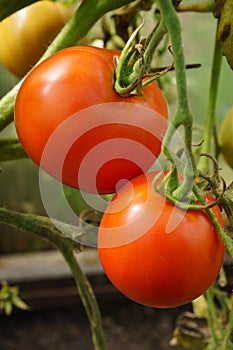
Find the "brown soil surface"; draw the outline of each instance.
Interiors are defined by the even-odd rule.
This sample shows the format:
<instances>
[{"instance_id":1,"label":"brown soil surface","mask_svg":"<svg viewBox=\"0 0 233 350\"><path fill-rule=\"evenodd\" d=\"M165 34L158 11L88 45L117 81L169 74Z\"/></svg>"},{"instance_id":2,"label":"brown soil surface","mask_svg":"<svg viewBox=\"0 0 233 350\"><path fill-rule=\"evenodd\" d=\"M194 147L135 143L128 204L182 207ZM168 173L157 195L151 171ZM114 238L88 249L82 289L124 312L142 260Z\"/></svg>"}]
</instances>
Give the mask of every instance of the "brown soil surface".
<instances>
[{"instance_id":1,"label":"brown soil surface","mask_svg":"<svg viewBox=\"0 0 233 350\"><path fill-rule=\"evenodd\" d=\"M85 314L81 305L73 307L68 307L61 309L56 308L26 312L15 312L11 317L0 316L0 350L7 350L93 350L88 322ZM179 309L167 310L158 310L145 307L129 302L113 302L101 303L101 307L103 316L103 323L108 342L108 350L117 350L121 349L132 350L165 350L174 349L169 344L174 326L176 317L180 311ZM177 346L175 350L181 350Z\"/></svg>"}]
</instances>

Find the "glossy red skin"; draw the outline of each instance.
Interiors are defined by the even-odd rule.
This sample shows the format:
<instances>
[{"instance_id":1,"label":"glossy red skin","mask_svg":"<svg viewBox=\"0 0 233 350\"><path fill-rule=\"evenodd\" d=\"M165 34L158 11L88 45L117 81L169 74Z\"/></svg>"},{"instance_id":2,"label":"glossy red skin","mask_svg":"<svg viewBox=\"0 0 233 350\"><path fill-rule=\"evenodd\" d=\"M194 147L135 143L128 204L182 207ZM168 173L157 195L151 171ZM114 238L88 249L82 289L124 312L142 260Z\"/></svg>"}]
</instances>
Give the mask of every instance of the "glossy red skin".
<instances>
[{"instance_id":1,"label":"glossy red skin","mask_svg":"<svg viewBox=\"0 0 233 350\"><path fill-rule=\"evenodd\" d=\"M114 214L105 212L100 225L98 240L100 261L106 274L115 287L129 298L143 305L160 308L169 308L188 303L199 296L207 290L217 277L223 261L224 251L224 246L208 217L204 211L196 211L192 210L185 212L177 207L173 218L183 220L168 233L165 232L174 206L165 200L153 190L151 183L155 173L151 173L147 175L142 175L132 180L131 187L127 183L115 196L107 209L115 212ZM136 236L134 241L121 245L125 241L125 236L135 234L137 229L142 232L140 236ZM218 205L212 209L222 226L222 220ZM148 230L145 225L153 215L159 219L153 223ZM122 232L127 223L128 227ZM128 198L131 200L126 205ZM115 233L112 228L117 228ZM137 218L141 215L141 221Z\"/></svg>"},{"instance_id":2,"label":"glossy red skin","mask_svg":"<svg viewBox=\"0 0 233 350\"><path fill-rule=\"evenodd\" d=\"M126 102L147 107L157 112L167 120L167 105L158 86L154 83L150 84L143 89L143 96L135 96L124 98L118 95L113 89L114 57L120 52L92 47L79 46L61 50L33 69L23 83L18 94L15 107L15 125L21 143L29 156L36 164L40 165L43 150L49 138L60 124L75 113L88 107L111 102ZM63 182L73 187L80 188L80 183L77 184L77 174L83 158L94 147L99 143L116 138L125 138L133 140L143 145L154 154L154 158L146 161L147 155L141 157L145 162L145 168L149 168L160 154L161 142L142 127L149 122L140 115L141 129L134 125L122 126L115 118L110 108L108 125L99 125L80 137L71 148L64 163L62 179L61 180L56 172L56 154L44 168L49 173ZM97 178L97 188L99 193L110 193L115 192L116 183L123 178L131 179L145 171L141 169L130 160L127 160L123 159L113 160L100 169ZM80 190L96 193L92 183L86 182ZM75 128L79 131L80 126L76 122ZM95 115L92 120L96 120Z\"/></svg>"}]
</instances>

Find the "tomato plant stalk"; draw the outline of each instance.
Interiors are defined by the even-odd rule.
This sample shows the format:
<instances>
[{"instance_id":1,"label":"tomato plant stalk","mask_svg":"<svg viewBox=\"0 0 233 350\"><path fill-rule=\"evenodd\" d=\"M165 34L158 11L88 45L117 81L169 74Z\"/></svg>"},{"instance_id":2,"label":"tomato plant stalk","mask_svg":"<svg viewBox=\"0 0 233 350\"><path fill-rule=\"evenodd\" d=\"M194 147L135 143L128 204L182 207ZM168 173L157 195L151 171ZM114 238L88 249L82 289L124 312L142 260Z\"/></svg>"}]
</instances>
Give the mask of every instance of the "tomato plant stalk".
<instances>
[{"instance_id":1,"label":"tomato plant stalk","mask_svg":"<svg viewBox=\"0 0 233 350\"><path fill-rule=\"evenodd\" d=\"M233 331L233 309L232 307L230 314L229 322L225 332L225 335L222 341L222 343L218 349L216 350L226 350L231 348L228 348L229 344L229 341Z\"/></svg>"},{"instance_id":2,"label":"tomato plant stalk","mask_svg":"<svg viewBox=\"0 0 233 350\"><path fill-rule=\"evenodd\" d=\"M213 62L211 72L211 77L210 81L209 94L207 112L205 130L203 138L204 142L202 146L202 152L209 154L211 153L211 143L213 138L215 125L216 113L216 107L218 91L220 76L221 72L222 54L222 47L221 42L215 41L215 46L213 58ZM198 166L199 170L205 172L210 173L210 159L207 157L201 157L199 161Z\"/></svg>"},{"instance_id":3,"label":"tomato plant stalk","mask_svg":"<svg viewBox=\"0 0 233 350\"><path fill-rule=\"evenodd\" d=\"M74 279L76 283L77 289L87 314L89 320L92 333L92 339L95 350L106 350L106 341L104 333L102 328L102 324L101 315L96 300L95 296L89 282L80 267L74 254L73 249L73 245L66 239L66 244L62 243L58 248L62 254L70 269Z\"/></svg>"},{"instance_id":4,"label":"tomato plant stalk","mask_svg":"<svg viewBox=\"0 0 233 350\"><path fill-rule=\"evenodd\" d=\"M185 162L185 166L183 172L184 181L182 183L174 192L175 202L190 199L192 188L193 179L196 174L196 166L192 150L192 134L193 118L189 108L187 93L186 71L180 23L175 10L170 1L164 1L158 0L159 6L170 37L172 46L176 76L177 90L177 109L172 121L164 138L162 146L162 151L168 159L172 160L173 158L169 150L169 145L175 132L182 124L184 127L185 155L186 153Z\"/></svg>"},{"instance_id":5,"label":"tomato plant stalk","mask_svg":"<svg viewBox=\"0 0 233 350\"><path fill-rule=\"evenodd\" d=\"M187 209L191 208L192 195L204 207L206 202L202 191L194 181L196 176L210 171L210 159L203 156L198 163L195 162L192 150L192 137L193 119L189 106L187 94L186 72L180 23L171 0L157 0L161 13L161 18L158 24L152 32L147 41L143 40L132 48L130 41L123 51L116 68L116 91L124 95L132 91L141 94L141 88L155 78L151 77L144 81L139 80L147 75L154 51L165 34L169 34L172 45L177 87L177 107L176 112L163 140L162 151L167 158L171 160L173 168L171 172L170 181L164 188L166 197L176 205ZM77 288L90 321L95 349L104 350L106 343L102 328L99 309L89 283L80 268L73 252L74 243L54 228L49 219L35 215L21 214L0 208L0 222L20 228L39 235L47 239L57 247L68 264L76 282ZM66 47L74 45L83 37L98 19L108 12L129 3L133 0L83 0L79 8L52 43L41 59L40 62L54 53ZM216 42L212 67L206 126L202 151L207 154L211 152L211 139L214 128L217 96L221 67L221 44ZM13 118L15 98L23 80L0 100L0 131L12 122ZM172 153L169 148L172 139L176 130L182 126L184 127L185 155L185 165L181 164ZM1 140L0 161L24 157L25 155L17 140ZM219 223L211 208L206 207L206 212L225 245L229 254L233 258L233 246L231 238L227 235ZM196 11L207 12L215 10L215 1L208 0L201 3L178 6L177 11ZM212 335L216 345L219 341L214 326L218 323L214 309L212 291L206 293L209 304L209 316ZM226 350L229 342L230 335L233 329L233 311L231 311L230 319L222 344L218 350ZM132 64L129 78L124 76L130 71L126 63L131 62L132 54L136 56L136 63ZM222 203L227 213L229 200L223 197ZM177 170L182 173L184 180L181 184L177 177Z\"/></svg>"},{"instance_id":6,"label":"tomato plant stalk","mask_svg":"<svg viewBox=\"0 0 233 350\"><path fill-rule=\"evenodd\" d=\"M0 208L0 223L6 224L36 234L52 243L62 254L73 275L79 294L89 319L92 335L93 343L95 350L106 350L106 341L102 326L101 316L95 296L88 280L84 273L82 271L74 254L74 249L77 244L61 232L65 231L68 235L72 236L72 232L76 231L76 226L72 231L72 226L61 223L58 223L62 229L62 231L58 230L52 223L49 218L32 214L23 214L2 208Z\"/></svg>"},{"instance_id":7,"label":"tomato plant stalk","mask_svg":"<svg viewBox=\"0 0 233 350\"><path fill-rule=\"evenodd\" d=\"M179 21L175 10L169 0L158 0L158 1L164 21L170 36L173 50L177 85L177 111L166 133L163 141L162 150L169 160L174 158L168 150L169 145L175 131L182 125L184 126L186 154L187 154L185 161L186 161L184 169L182 173L184 180L182 183L173 194L175 193L174 204L179 206L179 201L177 201L177 196L182 203L182 197L185 198L185 194L190 194L190 190L194 193L197 199L201 204L205 205L205 200L201 191L196 183L193 183L194 178L199 174L197 169L192 150L192 135L193 119L189 107L187 95L187 89L183 48ZM221 50L220 44L216 44L213 63L211 84L209 98L207 128L214 128L214 123L215 107L220 71L221 60L220 56ZM224 243L229 254L233 257L233 246L232 241L224 231L210 208L207 208L206 211ZM214 130L208 130L206 133L207 141L205 147L205 151L209 151L211 134L212 135ZM171 195L168 199L172 201ZM189 203L186 208L189 209Z\"/></svg>"},{"instance_id":8,"label":"tomato plant stalk","mask_svg":"<svg viewBox=\"0 0 233 350\"><path fill-rule=\"evenodd\" d=\"M171 2L167 0L158 0L163 18L171 38L176 71L178 103L177 112L172 122L175 129L177 129L180 125L184 125L185 131L185 145L191 161L187 163L191 165L195 175L197 175L197 170L192 153L192 118L187 101L185 72L184 57L182 47L182 41L180 35L180 30L175 11L171 7ZM208 106L206 127L203 151L210 154L211 148L211 139L214 130L215 112L216 102L221 66L221 44L216 42L213 61ZM219 223L213 212L209 207L206 211L214 226L218 232L225 245L227 250L231 257L233 257L233 246L231 238L227 235ZM221 326L216 318L215 307L214 303L212 301L211 290L207 292L207 297L209 309L209 318L212 335L215 345L219 344L218 336L215 331L215 324L219 331L221 330ZM229 344L229 340L233 327L233 311L231 311L230 320L225 335L221 336L222 344L219 348L219 350L226 350ZM167 147L173 135L173 131L170 127L163 142L163 152L169 159L171 155L167 152ZM204 204L205 202L202 192L194 182L193 187L193 191L197 199L200 203ZM209 158L203 157L199 164L201 171L208 173L209 171ZM189 177L189 169L182 174Z\"/></svg>"},{"instance_id":9,"label":"tomato plant stalk","mask_svg":"<svg viewBox=\"0 0 233 350\"><path fill-rule=\"evenodd\" d=\"M62 254L70 268L73 275L82 301L88 315L92 332L93 343L96 350L104 350L106 347L106 342L101 323L101 317L95 297L87 279L81 270L73 253L73 247L74 243L67 238L60 235L59 231L54 229L49 221L36 215L32 216L13 212L0 208L0 222L18 227L46 238L58 248ZM41 61L56 52L66 47L74 45L84 36L97 20L107 12L127 4L132 0L113 0L109 1L105 0L84 0L72 18L68 22L49 47L41 59ZM13 121L15 99L23 79L12 89L12 90L1 99L0 104L0 131ZM1 151L5 150L1 160L6 160L24 157L25 155L22 149L18 144L17 140L8 140L2 140L2 146Z\"/></svg>"},{"instance_id":10,"label":"tomato plant stalk","mask_svg":"<svg viewBox=\"0 0 233 350\"><path fill-rule=\"evenodd\" d=\"M21 144L17 138L12 138L14 137L9 138L5 138L7 137L0 139L0 162L13 160L25 158L29 158L28 157Z\"/></svg>"}]
</instances>

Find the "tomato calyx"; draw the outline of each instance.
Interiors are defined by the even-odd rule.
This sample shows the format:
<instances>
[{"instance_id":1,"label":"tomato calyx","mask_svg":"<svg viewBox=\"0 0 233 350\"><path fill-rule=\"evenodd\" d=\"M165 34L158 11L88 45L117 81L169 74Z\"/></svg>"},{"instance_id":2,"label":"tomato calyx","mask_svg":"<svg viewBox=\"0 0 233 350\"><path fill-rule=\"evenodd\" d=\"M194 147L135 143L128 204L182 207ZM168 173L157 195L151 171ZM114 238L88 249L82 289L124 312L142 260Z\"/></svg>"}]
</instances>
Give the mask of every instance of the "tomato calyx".
<instances>
[{"instance_id":1,"label":"tomato calyx","mask_svg":"<svg viewBox=\"0 0 233 350\"><path fill-rule=\"evenodd\" d=\"M169 66L161 67L152 67L151 64L154 52L159 43L162 39L166 32L163 22L161 21L147 38L141 37L137 43L136 38L144 23L143 20L137 29L135 29L121 53L120 57L115 56L115 80L114 87L116 92L123 97L134 95L139 96L143 95L143 87L144 87L162 76L175 69L173 60ZM193 64L187 64L185 68L187 69L200 68L202 64L197 63ZM174 56L170 45L168 49L173 58Z\"/></svg>"},{"instance_id":2,"label":"tomato calyx","mask_svg":"<svg viewBox=\"0 0 233 350\"><path fill-rule=\"evenodd\" d=\"M223 178L219 174L219 170L217 162L211 155L205 154L201 154L201 156L207 156L213 160L214 170L212 175L208 175L198 171L197 176L190 174L190 177L185 178L179 173L175 164L171 161L172 165L170 170L165 173L161 171L154 177L153 184L153 189L177 207L184 210L204 210L212 208L221 202L224 196L226 189L226 184ZM212 202L204 201L204 203L200 203L199 198L200 190L204 199L209 192L216 199Z\"/></svg>"},{"instance_id":3,"label":"tomato calyx","mask_svg":"<svg viewBox=\"0 0 233 350\"><path fill-rule=\"evenodd\" d=\"M117 93L124 97L132 95L143 96L143 87L165 74L174 68L174 63L173 63L167 67L152 69L151 64L154 52L156 48L166 33L166 28L162 20L155 26L152 32L147 38L143 37L140 38L139 43L136 39L140 30L143 27L144 21L138 26L132 34L121 53L120 58L116 57L115 66L115 81L114 88Z\"/></svg>"}]
</instances>

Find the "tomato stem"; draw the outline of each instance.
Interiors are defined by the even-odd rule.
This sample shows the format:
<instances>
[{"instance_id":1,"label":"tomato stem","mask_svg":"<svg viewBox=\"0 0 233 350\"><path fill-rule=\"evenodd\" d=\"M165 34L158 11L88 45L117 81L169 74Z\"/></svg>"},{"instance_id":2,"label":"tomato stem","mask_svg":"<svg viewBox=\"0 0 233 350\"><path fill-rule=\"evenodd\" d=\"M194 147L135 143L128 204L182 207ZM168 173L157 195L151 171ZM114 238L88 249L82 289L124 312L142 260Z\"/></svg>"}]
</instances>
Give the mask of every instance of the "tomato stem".
<instances>
[{"instance_id":1,"label":"tomato stem","mask_svg":"<svg viewBox=\"0 0 233 350\"><path fill-rule=\"evenodd\" d=\"M201 149L202 153L211 153L211 143L213 138L215 127L215 121L216 117L215 113L216 109L217 97L219 85L221 71L222 55L222 46L219 41L215 40L215 46L214 50L212 67L211 71L211 75L209 91L208 103L207 112L206 122L204 136L204 142ZM207 157L201 157L198 164L198 167L201 171L209 173L210 169L210 159ZM218 25L217 28L218 31Z\"/></svg>"},{"instance_id":2,"label":"tomato stem","mask_svg":"<svg viewBox=\"0 0 233 350\"><path fill-rule=\"evenodd\" d=\"M185 148L184 152L186 157L186 164L183 171L183 181L176 191L176 197L182 200L183 197L185 201L190 195L190 179L193 179L196 173L196 166L192 150L192 134L193 118L189 108L187 93L186 70L180 24L177 14L170 0L158 0L159 5L162 17L169 34L172 46L174 61L177 86L177 109L172 121L169 125L162 144L162 151L168 159L173 159L173 155L169 149L170 143L175 132L180 126L184 126L184 136Z\"/></svg>"},{"instance_id":3,"label":"tomato stem","mask_svg":"<svg viewBox=\"0 0 233 350\"><path fill-rule=\"evenodd\" d=\"M214 297L213 286L211 286L206 292L205 294L207 302L208 308L208 324L210 328L211 335L215 345L218 344L219 339L217 335L216 328L216 326L221 329L221 325L218 319L218 317L216 313L216 310L214 301Z\"/></svg>"},{"instance_id":4,"label":"tomato stem","mask_svg":"<svg viewBox=\"0 0 233 350\"><path fill-rule=\"evenodd\" d=\"M177 105L177 109L184 113L178 113L174 118L174 123L178 126L183 123L192 122L192 117L189 108L187 94L187 90L186 73L183 46L180 23L176 12L170 0L158 0L158 2L163 20L168 31L171 41L172 47L175 66L176 79L177 85L177 99L178 97Z\"/></svg>"},{"instance_id":5,"label":"tomato stem","mask_svg":"<svg viewBox=\"0 0 233 350\"><path fill-rule=\"evenodd\" d=\"M108 12L116 9L125 5L129 4L132 0L110 0L112 1L104 0L83 0L81 4L78 9L54 40L43 55L41 61L48 57L52 54L66 47L72 46L77 44L77 41L84 37L89 30L102 16Z\"/></svg>"},{"instance_id":6,"label":"tomato stem","mask_svg":"<svg viewBox=\"0 0 233 350\"><path fill-rule=\"evenodd\" d=\"M229 345L230 338L233 331L233 308L231 308L230 316L228 325L226 329L225 334L222 340L222 344L221 345L217 350L227 350Z\"/></svg>"},{"instance_id":7,"label":"tomato stem","mask_svg":"<svg viewBox=\"0 0 233 350\"><path fill-rule=\"evenodd\" d=\"M231 239L226 233L223 229L215 215L212 210L212 209L209 208L205 210L210 219L213 224L214 227L218 233L224 244L229 255L233 258L233 243ZM193 187L194 192L198 201L202 204L206 203L205 202L202 193L198 187L197 184L194 184Z\"/></svg>"},{"instance_id":8,"label":"tomato stem","mask_svg":"<svg viewBox=\"0 0 233 350\"><path fill-rule=\"evenodd\" d=\"M14 160L19 159L28 158L28 157L22 146L20 142L17 138L11 138L4 138L0 139L0 162Z\"/></svg>"},{"instance_id":9,"label":"tomato stem","mask_svg":"<svg viewBox=\"0 0 233 350\"><path fill-rule=\"evenodd\" d=\"M72 244L65 244L67 245L62 244L58 249L59 249L68 265L69 266L73 276L76 283L77 289L86 311L89 319L90 325L92 332L92 339L95 350L106 350L106 341L104 333L102 327L102 323L100 311L98 306L96 300L95 296L90 284L85 275L81 269L74 254Z\"/></svg>"},{"instance_id":10,"label":"tomato stem","mask_svg":"<svg viewBox=\"0 0 233 350\"><path fill-rule=\"evenodd\" d=\"M21 86L22 80L19 83L13 87L6 95L1 98L0 103L0 131L1 131L8 125L13 121L14 115L14 107L16 96L18 92L19 87Z\"/></svg>"},{"instance_id":11,"label":"tomato stem","mask_svg":"<svg viewBox=\"0 0 233 350\"><path fill-rule=\"evenodd\" d=\"M167 33L167 30L165 25L163 19L161 19L158 24L152 31L147 40L146 48L144 54L144 69L145 75L149 70L150 72L151 63L156 49L166 33Z\"/></svg>"},{"instance_id":12,"label":"tomato stem","mask_svg":"<svg viewBox=\"0 0 233 350\"><path fill-rule=\"evenodd\" d=\"M106 350L106 342L102 326L101 316L97 302L89 282L80 267L73 251L75 247L79 247L75 242L68 238L69 236L72 237L73 232L77 232L77 228L70 225L65 224L61 222L57 222L55 227L49 218L33 214L23 214L11 210L0 208L0 223L6 224L35 234L46 239L50 242L60 251L69 267L75 280L78 291L83 304L88 316L92 333L93 342L95 350ZM62 231L57 229L57 226L61 227ZM65 234L66 233L68 237Z\"/></svg>"},{"instance_id":13,"label":"tomato stem","mask_svg":"<svg viewBox=\"0 0 233 350\"><path fill-rule=\"evenodd\" d=\"M225 332L225 328L221 319L219 316L219 310L216 303L216 299L217 291L213 284L211 285L209 289L206 291L205 295L207 300L208 310L208 322L210 329L212 337L212 339L214 342L215 347L221 342Z\"/></svg>"},{"instance_id":14,"label":"tomato stem","mask_svg":"<svg viewBox=\"0 0 233 350\"><path fill-rule=\"evenodd\" d=\"M185 145L186 161L184 167L179 167L182 171L184 179L180 186L177 189L175 194L173 190L172 196L181 200L187 200L187 197L193 193L201 204L205 204L204 196L196 184L192 182L197 174L196 166L192 151L192 133L193 119L189 109L187 94L184 57L180 27L180 24L175 11L170 0L158 0L162 16L168 31L172 44L175 67L177 86L177 93L178 97L176 113L165 135L162 146L162 151L168 159L173 160L176 165L176 156L174 159L173 155L169 149L170 142L176 130L182 125L184 126ZM214 124L213 119L215 108L215 104L220 72L221 54L221 48L217 42L214 57L215 57L212 70L212 81L210 89L210 94L208 112L208 129L206 128L207 145L205 149L209 151L210 143L210 139L213 134L209 128L213 127ZM214 214L211 208L205 208L206 211L210 219L225 245L227 250L231 257L233 257L233 246L231 238L225 233ZM190 183L192 183L192 192L190 187ZM202 157L203 159L208 157Z\"/></svg>"}]
</instances>

